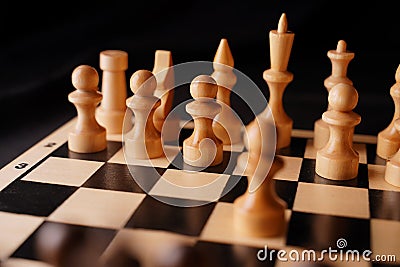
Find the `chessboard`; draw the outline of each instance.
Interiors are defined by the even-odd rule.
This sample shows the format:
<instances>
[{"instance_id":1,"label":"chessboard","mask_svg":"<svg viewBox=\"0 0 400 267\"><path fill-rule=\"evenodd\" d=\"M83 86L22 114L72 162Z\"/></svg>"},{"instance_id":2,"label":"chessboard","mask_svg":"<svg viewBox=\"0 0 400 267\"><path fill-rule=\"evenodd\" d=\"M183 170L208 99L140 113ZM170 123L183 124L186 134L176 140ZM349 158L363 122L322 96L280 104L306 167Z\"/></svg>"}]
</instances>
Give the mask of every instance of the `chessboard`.
<instances>
[{"instance_id":1,"label":"chessboard","mask_svg":"<svg viewBox=\"0 0 400 267\"><path fill-rule=\"evenodd\" d=\"M362 252L368 250L372 252L371 261L350 262L328 261L326 266L400 266L400 208L400 189L390 185L384 180L385 161L376 156L376 136L354 134L354 148L360 153L358 178L346 181L332 181L318 176L315 172L315 154L312 131L293 129L290 146L277 152L285 164L274 177L277 194L287 203L286 216L286 229L283 235L271 238L247 237L236 233L233 227L233 201L245 192L248 179L238 173L235 164L230 164L242 153L246 153L243 145L224 146L223 163L200 171L191 171L182 166L182 141L194 130L187 126L180 131L179 146L166 146L174 162L164 157L145 161L137 160L133 166L127 166L124 156L122 135L107 134L107 150L95 153L78 154L68 150L68 134L77 121L75 117L43 139L0 170L0 252L1 266L29 267L50 266L38 257L35 247L35 241L40 230L50 225L61 225L71 228L82 228L97 235L96 252L100 258L110 256L117 245L126 241L132 251L141 251L137 255L143 263L149 260L174 241L181 242L196 249L201 257L212 258L218 262L217 266L299 266L299 262L283 261L281 255L270 251L319 251L339 248ZM170 191L166 181L178 182L194 178L198 184L205 184L221 175L217 186L206 194L185 194L178 190ZM189 207L181 207L165 204L175 198L184 199ZM380 265L377 259L396 260L397 265ZM145 189L136 182L145 179ZM267 248L270 256L260 257Z\"/></svg>"}]
</instances>

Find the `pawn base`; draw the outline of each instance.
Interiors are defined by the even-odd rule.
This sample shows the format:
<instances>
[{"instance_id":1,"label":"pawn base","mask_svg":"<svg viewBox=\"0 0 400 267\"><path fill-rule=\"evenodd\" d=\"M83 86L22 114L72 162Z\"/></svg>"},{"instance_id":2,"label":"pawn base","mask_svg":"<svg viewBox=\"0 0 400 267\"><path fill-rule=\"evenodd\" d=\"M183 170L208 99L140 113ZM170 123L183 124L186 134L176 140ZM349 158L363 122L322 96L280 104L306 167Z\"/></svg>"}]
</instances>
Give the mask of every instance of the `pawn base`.
<instances>
[{"instance_id":1,"label":"pawn base","mask_svg":"<svg viewBox=\"0 0 400 267\"><path fill-rule=\"evenodd\" d=\"M78 153L93 153L102 151L107 148L106 132L104 128L104 130L98 132L84 133L79 133L71 132L68 137L68 146L69 150Z\"/></svg>"},{"instance_id":2,"label":"pawn base","mask_svg":"<svg viewBox=\"0 0 400 267\"><path fill-rule=\"evenodd\" d=\"M279 236L283 234L285 229L285 205L277 205L272 208L268 207L258 210L252 210L246 209L245 200L246 194L237 199L234 203L234 226L237 232L241 234L246 236L261 237L268 237Z\"/></svg>"},{"instance_id":3,"label":"pawn base","mask_svg":"<svg viewBox=\"0 0 400 267\"><path fill-rule=\"evenodd\" d=\"M327 179L334 180L349 180L357 177L358 173L359 157L357 153L352 156L348 154L342 156L336 155L337 156L332 156L327 153L322 149L317 152L316 159L316 166L315 170L318 175Z\"/></svg>"},{"instance_id":4,"label":"pawn base","mask_svg":"<svg viewBox=\"0 0 400 267\"><path fill-rule=\"evenodd\" d=\"M137 140L139 139L129 139L125 140L125 149L127 157L133 159L144 159L142 160L156 158L160 157L164 154L162 145L161 138L154 138L156 139L141 140L143 139Z\"/></svg>"},{"instance_id":5,"label":"pawn base","mask_svg":"<svg viewBox=\"0 0 400 267\"><path fill-rule=\"evenodd\" d=\"M397 164L393 163L390 161L388 161L387 164L385 172L385 181L394 186L399 187L400 187L400 166Z\"/></svg>"},{"instance_id":6,"label":"pawn base","mask_svg":"<svg viewBox=\"0 0 400 267\"><path fill-rule=\"evenodd\" d=\"M399 149L400 141L398 141L391 139L387 137L382 133L378 133L377 144L377 155L380 157L384 159L389 159L389 157L393 156L398 150Z\"/></svg>"},{"instance_id":7,"label":"pawn base","mask_svg":"<svg viewBox=\"0 0 400 267\"><path fill-rule=\"evenodd\" d=\"M199 146L194 146L193 147L191 137L183 142L183 159L186 164L197 167L205 167L214 166L222 163L223 159L223 146L221 141L217 142L212 141L212 140L207 138L202 141Z\"/></svg>"}]
</instances>

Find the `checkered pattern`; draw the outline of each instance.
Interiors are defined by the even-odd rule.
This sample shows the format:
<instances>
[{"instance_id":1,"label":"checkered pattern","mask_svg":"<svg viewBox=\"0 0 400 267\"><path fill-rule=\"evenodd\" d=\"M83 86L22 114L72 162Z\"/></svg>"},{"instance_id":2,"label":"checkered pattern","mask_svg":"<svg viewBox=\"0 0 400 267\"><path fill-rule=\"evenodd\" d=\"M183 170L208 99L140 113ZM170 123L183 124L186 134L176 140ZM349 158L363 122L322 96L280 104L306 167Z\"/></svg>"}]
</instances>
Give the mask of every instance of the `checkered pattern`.
<instances>
[{"instance_id":1,"label":"checkered pattern","mask_svg":"<svg viewBox=\"0 0 400 267\"><path fill-rule=\"evenodd\" d=\"M279 152L278 156L285 162L284 168L278 171L274 180L277 193L287 204L286 216L287 224L285 233L281 236L272 238L254 238L238 236L233 229L233 201L245 192L248 180L236 170L236 160L241 153L245 153L243 144L224 148L224 160L222 164L201 170L186 165L183 161L181 147L167 146L166 150L167 158L137 161L128 166L125 162L121 141L109 141L107 150L93 154L79 154L68 151L66 139L52 149L37 153L47 141L36 146L30 154L35 160L26 170L18 170L16 179L3 183L0 193L0 257L6 266L48 266L39 260L35 252L35 239L39 230L49 224L62 224L77 228L87 228L99 237L99 256L107 257L119 243L128 238L141 241L134 243L143 251L155 249L162 241L179 240L197 248L202 252L218 260L221 266L286 266L274 257L272 261L262 262L257 260L257 252L264 247L286 250L290 248L321 250L336 246L338 238L346 238L349 249L370 250L375 254L395 254L400 262L400 188L393 187L384 181L385 162L375 156L376 144L355 143L354 147L360 154L359 176L355 179L342 182L326 180L315 174L315 151L310 138L293 136L291 146ZM207 193L173 188L171 184L186 186L202 186L211 183L215 185ZM191 129L184 129L180 140L184 140L191 133ZM186 208L167 204L174 203L190 206ZM364 266L379 266L376 262Z\"/></svg>"}]
</instances>

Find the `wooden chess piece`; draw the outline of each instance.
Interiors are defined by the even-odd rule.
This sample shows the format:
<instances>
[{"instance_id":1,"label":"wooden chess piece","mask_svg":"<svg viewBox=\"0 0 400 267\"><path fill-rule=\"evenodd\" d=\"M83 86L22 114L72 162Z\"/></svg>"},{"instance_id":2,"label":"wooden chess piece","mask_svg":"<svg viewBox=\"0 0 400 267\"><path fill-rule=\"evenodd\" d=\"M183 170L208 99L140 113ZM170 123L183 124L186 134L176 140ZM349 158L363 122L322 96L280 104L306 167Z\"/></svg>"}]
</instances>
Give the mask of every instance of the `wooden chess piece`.
<instances>
[{"instance_id":1,"label":"wooden chess piece","mask_svg":"<svg viewBox=\"0 0 400 267\"><path fill-rule=\"evenodd\" d=\"M205 167L217 165L221 163L223 159L223 148L222 141L216 137L213 131L212 124L215 117L221 110L221 105L215 102L215 98L217 93L218 88L217 84L213 78L207 75L199 75L191 81L190 92L194 100L194 101L186 105L186 111L194 118L194 129L191 136L184 140L183 145L183 156L184 162L190 165L198 167Z\"/></svg>"},{"instance_id":2,"label":"wooden chess piece","mask_svg":"<svg viewBox=\"0 0 400 267\"><path fill-rule=\"evenodd\" d=\"M130 86L134 95L126 100L127 105L133 112L135 116L135 123L131 131L127 133L127 137L125 139L125 149L127 157L135 159L148 159L160 157L164 154L160 134L154 126L154 110L160 106L160 99L153 95L157 85L155 76L149 70L139 70L132 74L130 81Z\"/></svg>"},{"instance_id":3,"label":"wooden chess piece","mask_svg":"<svg viewBox=\"0 0 400 267\"><path fill-rule=\"evenodd\" d=\"M174 242L163 245L165 246L154 254L154 264L151 266L158 267L186 267L190 266L197 267L205 267L211 265L206 264L204 257L202 257L194 247L189 245L178 242Z\"/></svg>"},{"instance_id":4,"label":"wooden chess piece","mask_svg":"<svg viewBox=\"0 0 400 267\"><path fill-rule=\"evenodd\" d=\"M225 145L235 144L240 142L242 138L242 124L240 119L231 107L231 91L237 80L237 78L233 71L234 60L226 38L222 38L214 58L213 65L214 71L211 76L214 78L218 85L217 102L221 104L222 109L220 113L216 115L213 124L213 129L215 134L223 143Z\"/></svg>"},{"instance_id":5,"label":"wooden chess piece","mask_svg":"<svg viewBox=\"0 0 400 267\"><path fill-rule=\"evenodd\" d=\"M100 53L100 67L103 71L102 76L102 83L101 90L103 98L99 107L96 112L96 117L99 123L106 128L108 134L121 134L123 129L123 125L126 108L127 88L125 72L128 67L128 56L127 52L118 50L105 50Z\"/></svg>"},{"instance_id":6,"label":"wooden chess piece","mask_svg":"<svg viewBox=\"0 0 400 267\"><path fill-rule=\"evenodd\" d=\"M331 109L323 113L322 120L328 124L330 131L330 136L327 144L322 149L318 150L316 157L316 173L325 178L333 180L347 180L355 178L358 174L359 154L353 148L351 134L354 130L354 127L360 123L361 117L352 111L356 107L358 100L358 94L355 88L348 84L340 83L331 88L328 99Z\"/></svg>"},{"instance_id":7,"label":"wooden chess piece","mask_svg":"<svg viewBox=\"0 0 400 267\"><path fill-rule=\"evenodd\" d=\"M400 117L400 65L399 65L396 72L395 77L396 83L391 87L390 92L394 102L395 108L393 119L386 129L378 133L377 142L377 155L383 159L387 159L396 153L400 146L400 134L396 130L394 125L396 120Z\"/></svg>"},{"instance_id":8,"label":"wooden chess piece","mask_svg":"<svg viewBox=\"0 0 400 267\"><path fill-rule=\"evenodd\" d=\"M270 138L275 138L275 128L273 122L259 121L259 125L262 138L262 142L251 142L247 158L243 153L238 159L238 167L244 170L244 174L248 176L249 184L248 188L245 193L234 201L234 224L236 231L247 236L266 237L279 236L284 232L285 226L285 210L287 205L276 193L275 188L275 184L273 179L277 171L284 167L284 163L281 158L275 156L275 142Z\"/></svg>"},{"instance_id":9,"label":"wooden chess piece","mask_svg":"<svg viewBox=\"0 0 400 267\"><path fill-rule=\"evenodd\" d=\"M159 107L155 110L154 117L154 125L156 129L160 132L162 132L162 128L165 120L171 110L173 104L174 90L174 71L173 66L172 55L170 51L160 50L155 51L155 58L154 67L152 71L156 78L157 82L157 86L154 95L160 99L161 103Z\"/></svg>"},{"instance_id":10,"label":"wooden chess piece","mask_svg":"<svg viewBox=\"0 0 400 267\"><path fill-rule=\"evenodd\" d=\"M336 50L332 50L328 51L327 55L331 61L332 67L332 72L330 76L324 80L324 85L328 92L328 94L333 86L339 83L343 83L353 85L353 83L347 76L347 72L348 66L350 62L354 57L354 53L347 50L347 45L344 40L340 40L337 45ZM322 119L318 119L314 124L314 138L313 143L315 148L320 149L325 146L329 139L329 127ZM328 109L326 110L331 110L331 108L328 104Z\"/></svg>"},{"instance_id":11,"label":"wooden chess piece","mask_svg":"<svg viewBox=\"0 0 400 267\"><path fill-rule=\"evenodd\" d=\"M76 90L68 95L69 101L74 104L77 110L77 122L75 128L69 133L68 140L68 146L69 150L79 153L92 153L104 150L107 146L106 133L106 129L97 123L95 116L95 109L102 99L102 94L98 90L99 77L95 68L87 65L81 65L74 69L72 76L72 83Z\"/></svg>"},{"instance_id":12,"label":"wooden chess piece","mask_svg":"<svg viewBox=\"0 0 400 267\"><path fill-rule=\"evenodd\" d=\"M385 173L385 180L390 184L395 186L400 187L400 149L399 147L398 151L387 160L386 168ZM393 124L399 135L400 135L400 119L399 117Z\"/></svg>"},{"instance_id":13,"label":"wooden chess piece","mask_svg":"<svg viewBox=\"0 0 400 267\"><path fill-rule=\"evenodd\" d=\"M270 45L271 68L263 72L263 77L268 85L270 93L269 103L265 110L259 116L269 116L271 111L275 121L277 134L277 140L276 144L278 150L279 149L290 146L293 123L293 121L286 113L283 106L283 98L284 92L287 86L293 79L293 74L287 70L287 68L295 34L292 32L288 31L287 20L285 13L283 13L279 21L277 30L272 30L269 35ZM257 122L254 120L246 126L247 137L251 135L250 131L257 131ZM244 141L246 148L248 148L248 140L246 137Z\"/></svg>"},{"instance_id":14,"label":"wooden chess piece","mask_svg":"<svg viewBox=\"0 0 400 267\"><path fill-rule=\"evenodd\" d=\"M88 233L86 228L55 223L47 223L40 228L34 242L34 250L35 254L40 260L50 264L55 267L93 267L100 266L99 262L98 247L94 242L96 242L96 238Z\"/></svg>"},{"instance_id":15,"label":"wooden chess piece","mask_svg":"<svg viewBox=\"0 0 400 267\"><path fill-rule=\"evenodd\" d=\"M328 94L333 86L339 83L343 83L353 85L353 83L347 76L347 69L350 62L354 57L354 53L347 50L347 46L346 41L340 40L337 45L336 50L328 50L328 56L331 61L332 65L332 73L329 77L324 80L324 85L328 92ZM314 148L320 149L325 146L329 139L329 127L322 119L318 119L314 124ZM328 104L328 109L326 110L331 110L331 108Z\"/></svg>"}]
</instances>

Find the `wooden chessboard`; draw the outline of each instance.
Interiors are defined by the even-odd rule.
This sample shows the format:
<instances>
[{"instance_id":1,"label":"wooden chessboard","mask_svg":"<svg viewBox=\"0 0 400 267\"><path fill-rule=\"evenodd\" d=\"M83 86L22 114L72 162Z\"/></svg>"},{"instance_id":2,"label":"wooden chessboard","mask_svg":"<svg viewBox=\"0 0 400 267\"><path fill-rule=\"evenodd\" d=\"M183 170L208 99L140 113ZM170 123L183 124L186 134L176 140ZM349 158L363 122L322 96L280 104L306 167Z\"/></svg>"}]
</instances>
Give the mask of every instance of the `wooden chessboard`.
<instances>
[{"instance_id":1,"label":"wooden chessboard","mask_svg":"<svg viewBox=\"0 0 400 267\"><path fill-rule=\"evenodd\" d=\"M131 247L143 250L143 258L150 257L162 243L172 239L181 241L197 248L200 252L219 260L222 266L285 266L290 263L277 258L277 254L264 261L258 260L257 255L263 248L301 251L307 249L319 251L330 248L337 249L338 240L345 240L347 244L343 249L357 250L361 253L366 250L372 250L371 260L377 255L395 256L400 267L400 189L387 184L384 179L385 162L376 157L376 140L375 136L354 135L355 148L360 154L359 176L351 181L340 182L327 180L315 174L315 151L312 144L312 131L294 129L290 147L278 152L285 164L275 177L275 184L278 195L289 205L286 211L287 226L284 235L272 238L254 238L238 235L233 228L233 201L247 189L247 179L238 173L233 163L245 148L241 144L224 148L224 160L221 165L198 171L187 172L182 163L181 146L167 146L166 150L173 162L163 158L146 161L136 161L128 168L124 158L122 138L118 135L108 136L108 150L92 154L79 154L68 151L67 142L68 132L75 123L73 119L52 133L0 170L0 252L1 266L48 266L37 258L34 245L38 230L49 224L64 224L70 227L87 228L100 237L99 256L106 257L121 240L132 239ZM207 183L219 176L218 184L207 194L186 194L178 190L169 190L168 181L180 182L193 178L199 185ZM191 206L186 208L165 204L174 198L183 199ZM353 264L359 266L382 266L375 262L361 261ZM182 129L180 142L192 132L190 128ZM344 262L332 261L331 265L344 266ZM145 188L136 182L145 179Z\"/></svg>"}]
</instances>

